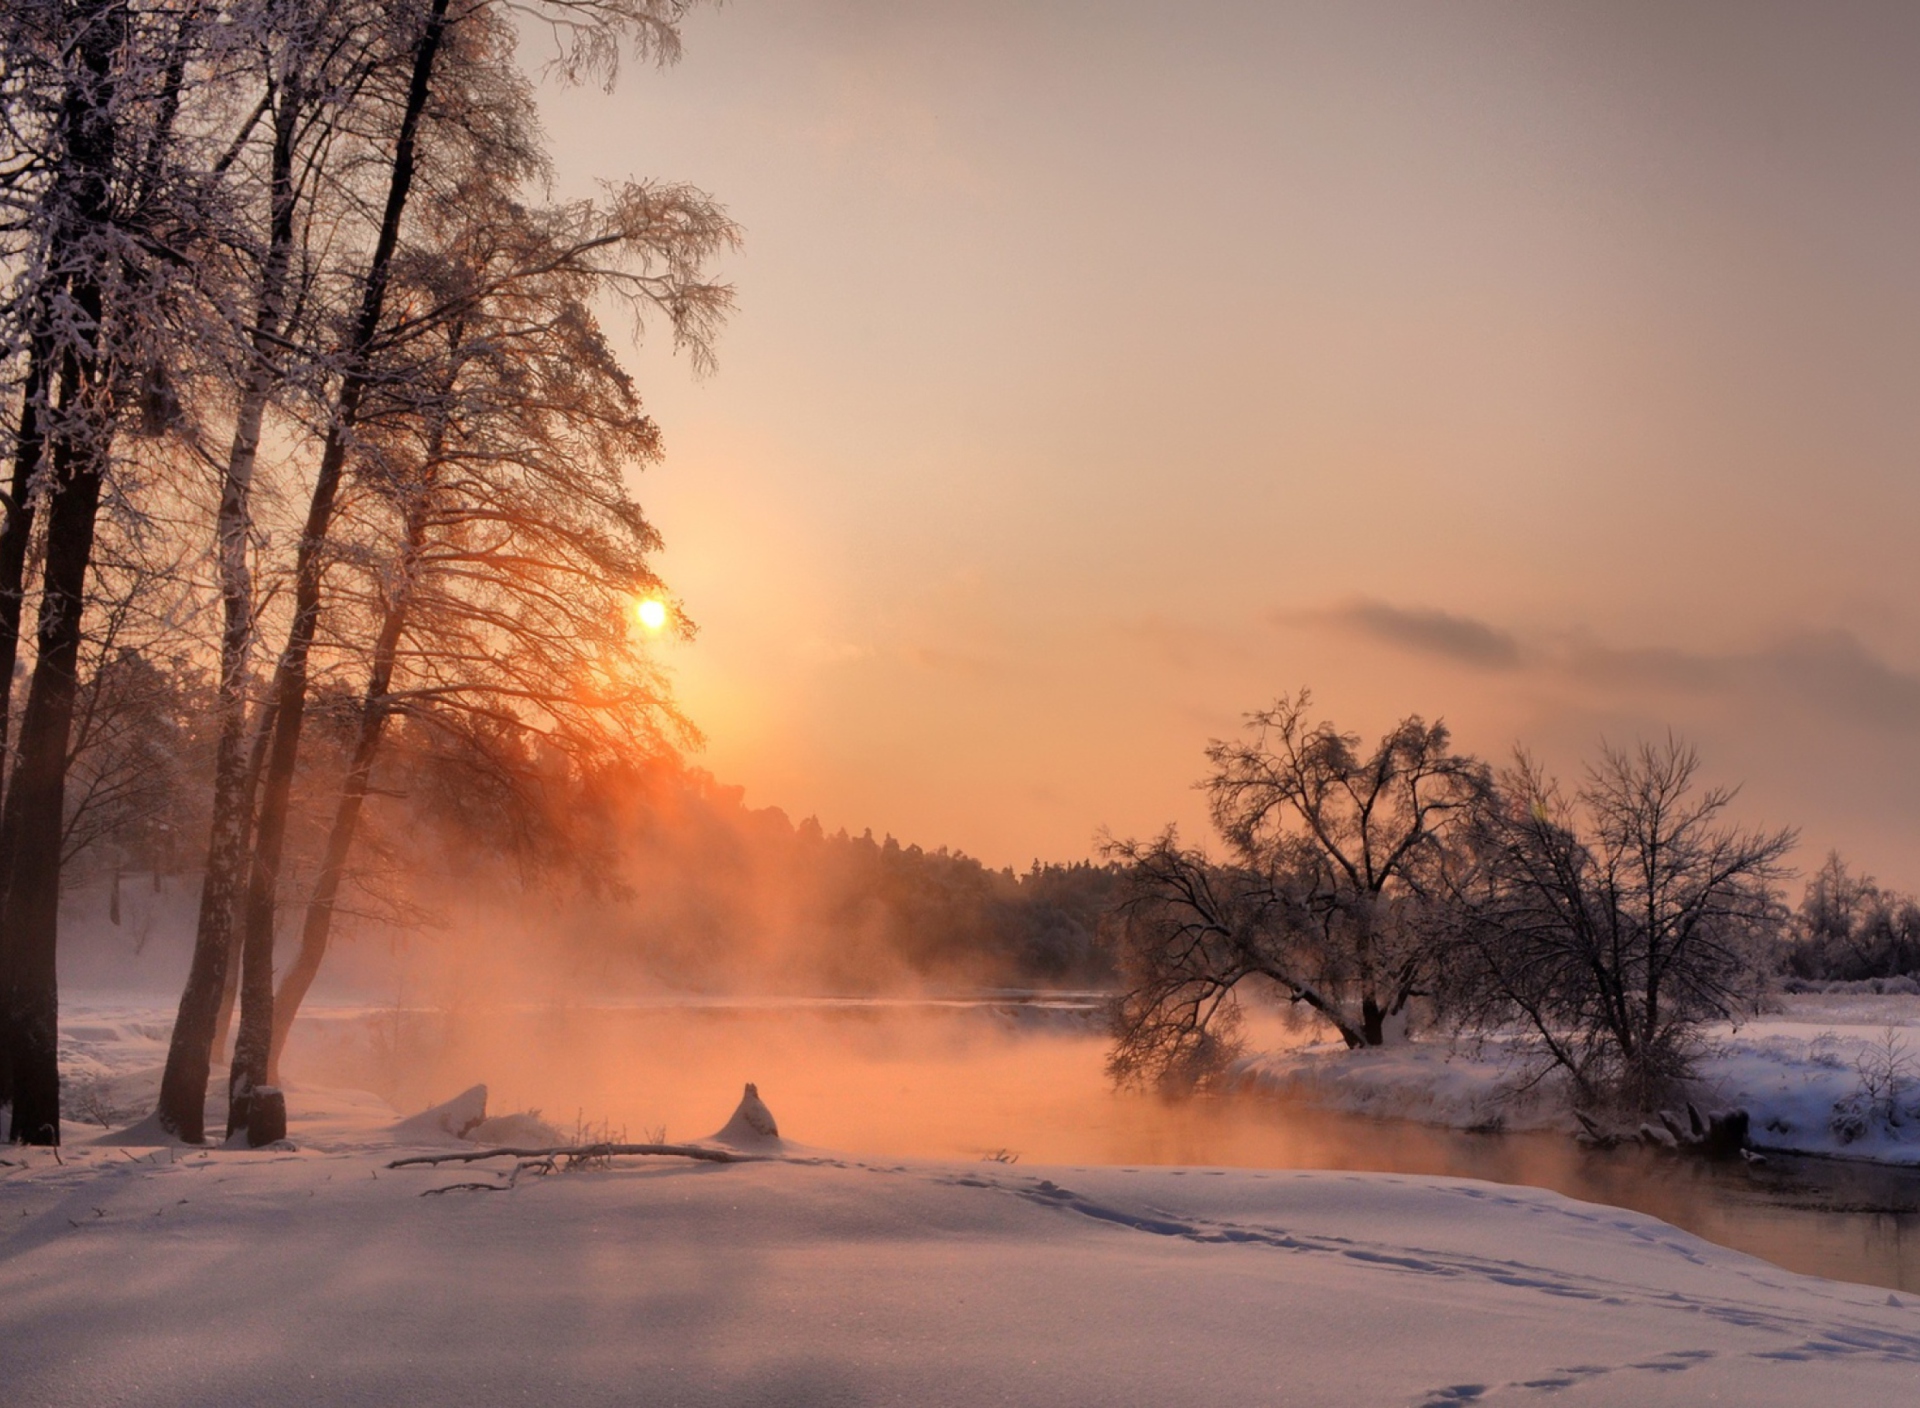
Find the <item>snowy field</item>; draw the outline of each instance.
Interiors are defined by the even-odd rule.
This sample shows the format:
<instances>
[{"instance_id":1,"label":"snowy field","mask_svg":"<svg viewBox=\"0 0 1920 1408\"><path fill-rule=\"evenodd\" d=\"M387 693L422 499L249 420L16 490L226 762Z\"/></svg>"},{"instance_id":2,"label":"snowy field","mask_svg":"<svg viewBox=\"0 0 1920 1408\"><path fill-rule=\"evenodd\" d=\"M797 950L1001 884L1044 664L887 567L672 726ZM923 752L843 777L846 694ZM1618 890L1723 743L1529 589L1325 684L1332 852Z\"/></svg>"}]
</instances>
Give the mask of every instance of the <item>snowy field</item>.
<instances>
[{"instance_id":1,"label":"snowy field","mask_svg":"<svg viewBox=\"0 0 1920 1408\"><path fill-rule=\"evenodd\" d=\"M1323 1173L874 1162L798 1149L772 1162L717 1166L664 1159L521 1179L511 1189L428 1192L460 1182L504 1183L509 1166L391 1169L390 1111L305 1091L291 1151L87 1149L29 1153L0 1185L0 1333L7 1347L9 1404L328 1404L1180 1404L1703 1403L1905 1402L1920 1371L1920 1302L1868 1288L1795 1276L1638 1215L1540 1192L1457 1180Z\"/></svg>"},{"instance_id":2,"label":"snowy field","mask_svg":"<svg viewBox=\"0 0 1920 1408\"><path fill-rule=\"evenodd\" d=\"M1775 1000L1778 1009L1739 1027L1710 1030L1698 1101L1705 1108L1744 1108L1751 1114L1753 1143L1768 1149L1920 1165L1920 997L1861 993L1793 994ZM1460 1046L1434 1041L1352 1054L1336 1043L1322 1043L1250 1058L1242 1072L1255 1086L1279 1096L1353 1114L1459 1128L1574 1128L1551 1081L1523 1091L1531 1069L1496 1041Z\"/></svg>"},{"instance_id":3,"label":"snowy field","mask_svg":"<svg viewBox=\"0 0 1920 1408\"><path fill-rule=\"evenodd\" d=\"M362 1404L1459 1404L1907 1403L1920 1376L1920 1298L1788 1273L1640 1215L1533 1189L1404 1174L882 1160L778 1144L765 1162L713 1165L658 1159L509 1180L512 1164L390 1169L422 1136L395 1132L395 1110L372 1096L295 1086L292 1148L250 1152L88 1144L77 1129L63 1151L26 1150L0 1180L0 1330L9 1405ZM68 1024L70 1068L104 1100L132 1095L147 1079L165 1030L150 1008L99 1003Z\"/></svg>"}]
</instances>

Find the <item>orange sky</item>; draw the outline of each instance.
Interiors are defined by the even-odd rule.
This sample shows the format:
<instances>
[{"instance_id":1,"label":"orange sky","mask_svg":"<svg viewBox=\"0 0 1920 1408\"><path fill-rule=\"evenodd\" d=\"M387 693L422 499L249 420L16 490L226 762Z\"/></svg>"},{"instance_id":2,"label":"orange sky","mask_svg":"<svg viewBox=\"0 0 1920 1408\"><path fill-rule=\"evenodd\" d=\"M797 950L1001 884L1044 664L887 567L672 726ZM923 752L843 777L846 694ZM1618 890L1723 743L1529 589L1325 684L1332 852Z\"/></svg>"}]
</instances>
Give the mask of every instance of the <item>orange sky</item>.
<instances>
[{"instance_id":1,"label":"orange sky","mask_svg":"<svg viewBox=\"0 0 1920 1408\"><path fill-rule=\"evenodd\" d=\"M616 94L551 93L546 108L567 193L596 175L689 179L721 196L748 231L718 375L702 383L652 347L634 356L670 456L640 487L670 546L661 565L703 630L672 656L684 701L711 737L703 765L787 811L1009 862L1087 855L1097 834L1197 823L1202 745L1277 692L1307 683L1336 720L1372 731L1405 712L1445 715L1468 748L1499 755L1520 739L1568 771L1595 742L1678 728L1701 745L1716 778L1745 781L1751 819L1802 827L1811 849L1837 845L1888 881L1920 888L1920 563L1910 543L1920 518L1920 8L1903 4L1130 3L735 2L692 18L678 69L627 72Z\"/></svg>"}]
</instances>

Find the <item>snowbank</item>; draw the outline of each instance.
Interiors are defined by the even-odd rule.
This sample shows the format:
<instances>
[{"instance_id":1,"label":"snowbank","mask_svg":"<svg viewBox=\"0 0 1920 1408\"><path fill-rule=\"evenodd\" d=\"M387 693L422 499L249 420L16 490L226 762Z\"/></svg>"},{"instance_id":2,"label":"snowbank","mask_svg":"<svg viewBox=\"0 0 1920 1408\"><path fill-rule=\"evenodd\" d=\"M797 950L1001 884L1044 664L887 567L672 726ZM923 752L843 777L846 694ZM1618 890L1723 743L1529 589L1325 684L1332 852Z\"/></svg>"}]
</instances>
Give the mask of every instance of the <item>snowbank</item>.
<instances>
[{"instance_id":1,"label":"snowbank","mask_svg":"<svg viewBox=\"0 0 1920 1408\"><path fill-rule=\"evenodd\" d=\"M1530 1072L1496 1043L1461 1047L1435 1039L1376 1049L1349 1051L1341 1042L1317 1044L1251 1057L1240 1063L1235 1072L1242 1082L1283 1099L1373 1118L1406 1120L1461 1129L1527 1129L1573 1127L1557 1082L1529 1082Z\"/></svg>"},{"instance_id":2,"label":"snowbank","mask_svg":"<svg viewBox=\"0 0 1920 1408\"><path fill-rule=\"evenodd\" d=\"M1700 1105L1748 1110L1754 1144L1776 1150L1920 1164L1920 997L1853 986L1846 991L1786 996L1779 1012L1708 1032L1709 1054L1700 1066ZM1372 1051L1350 1052L1336 1042L1250 1057L1238 1069L1245 1083L1279 1096L1349 1113L1460 1128L1574 1128L1555 1078L1528 1085L1533 1070L1498 1040L1459 1046L1438 1039Z\"/></svg>"},{"instance_id":3,"label":"snowbank","mask_svg":"<svg viewBox=\"0 0 1920 1408\"><path fill-rule=\"evenodd\" d=\"M0 1343L7 1344L9 1404L165 1407L225 1401L285 1405L706 1404L1438 1404L1474 1401L1647 1404L1905 1402L1920 1371L1920 1304L1905 1295L1792 1275L1638 1215L1536 1191L1459 1180L1345 1173L887 1164L823 1157L721 1166L657 1160L506 1182L507 1170L387 1169L393 1149L322 1151L66 1150L64 1166L40 1150L0 1180Z\"/></svg>"}]
</instances>

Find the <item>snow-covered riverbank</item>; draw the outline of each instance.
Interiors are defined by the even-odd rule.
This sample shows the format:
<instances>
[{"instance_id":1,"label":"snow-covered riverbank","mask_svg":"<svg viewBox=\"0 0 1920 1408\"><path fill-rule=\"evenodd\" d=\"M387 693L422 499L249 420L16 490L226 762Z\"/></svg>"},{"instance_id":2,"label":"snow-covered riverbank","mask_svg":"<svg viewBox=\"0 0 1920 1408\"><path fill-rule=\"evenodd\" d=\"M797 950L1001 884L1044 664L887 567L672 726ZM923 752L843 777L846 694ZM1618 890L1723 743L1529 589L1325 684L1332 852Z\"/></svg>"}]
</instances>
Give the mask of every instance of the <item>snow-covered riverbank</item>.
<instances>
[{"instance_id":1,"label":"snow-covered riverbank","mask_svg":"<svg viewBox=\"0 0 1920 1408\"><path fill-rule=\"evenodd\" d=\"M1801 1153L1920 1164L1920 997L1857 992L1789 995L1779 1000L1779 1009L1740 1026L1710 1030L1697 1101L1704 1107L1747 1109L1756 1145ZM1333 1042L1251 1057L1240 1068L1249 1083L1272 1094L1343 1112L1459 1128L1575 1128L1552 1077L1528 1087L1533 1070L1496 1040L1458 1045L1435 1039L1374 1051L1351 1052Z\"/></svg>"},{"instance_id":2,"label":"snow-covered riverbank","mask_svg":"<svg viewBox=\"0 0 1920 1408\"><path fill-rule=\"evenodd\" d=\"M429 1191L465 1183L506 1184L511 1165L390 1169L413 1144L373 1095L294 1084L293 1147L262 1152L93 1144L78 1119L59 1157L27 1149L0 1172L0 1343L7 1347L9 1404L1801 1403L1836 1394L1857 1402L1901 1402L1920 1373L1920 1300L1907 1293L1794 1275L1649 1217L1536 1189L1437 1176L1270 1169L894 1160L791 1147L789 1161L697 1167L682 1160L628 1161L611 1167L520 1178L510 1188ZM164 1052L165 1010L138 998L95 998L70 1007L63 1038L70 1093L102 1119L142 1114ZM1801 1005L1793 1023L1878 1029L1886 1014ZM1464 1098L1499 1072L1464 1057L1441 1063ZM1408 1070L1409 1052L1387 1053L1380 1068Z\"/></svg>"},{"instance_id":3,"label":"snow-covered riverbank","mask_svg":"<svg viewBox=\"0 0 1920 1408\"><path fill-rule=\"evenodd\" d=\"M391 1114L362 1098L301 1091L292 1149L250 1152L86 1147L30 1152L0 1180L0 1338L7 1345L9 1403L22 1405L355 1404L1184 1404L1701 1403L1901 1402L1920 1373L1920 1301L1877 1289L1796 1276L1639 1215L1538 1191L1452 1179L1318 1172L1157 1168L1060 1168L854 1159L800 1149L797 1161L713 1166L666 1159L521 1179L509 1190L428 1192L455 1183L504 1183L506 1170L395 1168Z\"/></svg>"}]
</instances>

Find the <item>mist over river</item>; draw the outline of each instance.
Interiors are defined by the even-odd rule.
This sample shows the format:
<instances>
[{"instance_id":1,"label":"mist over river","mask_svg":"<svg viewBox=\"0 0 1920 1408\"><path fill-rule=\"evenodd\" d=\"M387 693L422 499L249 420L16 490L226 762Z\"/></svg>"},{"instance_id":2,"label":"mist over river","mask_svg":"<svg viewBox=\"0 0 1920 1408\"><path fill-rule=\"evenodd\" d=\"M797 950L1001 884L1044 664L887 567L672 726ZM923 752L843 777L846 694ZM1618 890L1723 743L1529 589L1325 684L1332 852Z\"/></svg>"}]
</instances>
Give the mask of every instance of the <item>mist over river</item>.
<instances>
[{"instance_id":1,"label":"mist over river","mask_svg":"<svg viewBox=\"0 0 1920 1408\"><path fill-rule=\"evenodd\" d=\"M1717 1165L1630 1148L1595 1153L1555 1133L1472 1133L1306 1108L1252 1092L1175 1101L1113 1089L1104 1072L1106 1044L1094 995L970 998L697 1000L458 1007L328 1007L304 1014L288 1057L289 1081L371 1088L409 1113L483 1081L494 1113L532 1108L560 1129L679 1139L710 1134L752 1080L792 1141L871 1158L1000 1159L1027 1165L1186 1165L1200 1178L1208 1167L1316 1168L1454 1176L1545 1187L1582 1200L1631 1208L1795 1271L1920 1292L1920 1170L1776 1155L1760 1165Z\"/></svg>"}]
</instances>

